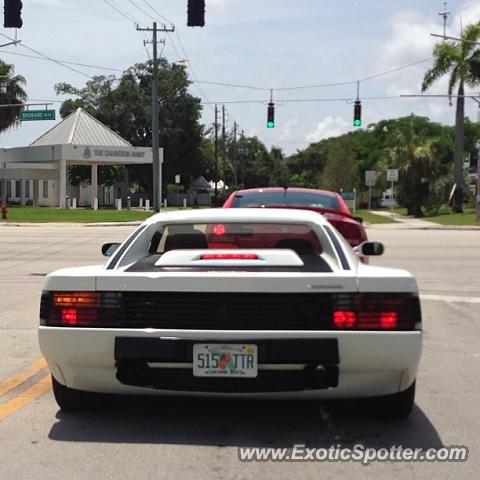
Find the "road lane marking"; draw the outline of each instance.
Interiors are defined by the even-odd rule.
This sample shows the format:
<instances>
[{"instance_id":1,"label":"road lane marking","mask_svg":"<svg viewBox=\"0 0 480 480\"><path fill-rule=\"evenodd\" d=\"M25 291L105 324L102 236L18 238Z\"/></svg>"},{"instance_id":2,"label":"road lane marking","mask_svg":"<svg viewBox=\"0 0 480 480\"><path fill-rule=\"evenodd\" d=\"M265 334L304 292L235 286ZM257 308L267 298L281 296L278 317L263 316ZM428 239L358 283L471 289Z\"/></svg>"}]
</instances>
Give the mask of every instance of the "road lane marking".
<instances>
[{"instance_id":1,"label":"road lane marking","mask_svg":"<svg viewBox=\"0 0 480 480\"><path fill-rule=\"evenodd\" d=\"M37 398L51 389L51 379L50 374L47 374L39 381L31 387L26 390L0 406L0 422L10 415L34 401Z\"/></svg>"},{"instance_id":2,"label":"road lane marking","mask_svg":"<svg viewBox=\"0 0 480 480\"><path fill-rule=\"evenodd\" d=\"M18 386L23 383L46 367L47 363L44 357L36 360L18 372L13 374L1 382L0 383L0 396L14 389Z\"/></svg>"},{"instance_id":3,"label":"road lane marking","mask_svg":"<svg viewBox=\"0 0 480 480\"><path fill-rule=\"evenodd\" d=\"M433 295L427 294L423 294L419 297L424 300L440 301L444 301L448 303L454 303L458 302L465 303L480 303L480 297L458 296Z\"/></svg>"}]
</instances>

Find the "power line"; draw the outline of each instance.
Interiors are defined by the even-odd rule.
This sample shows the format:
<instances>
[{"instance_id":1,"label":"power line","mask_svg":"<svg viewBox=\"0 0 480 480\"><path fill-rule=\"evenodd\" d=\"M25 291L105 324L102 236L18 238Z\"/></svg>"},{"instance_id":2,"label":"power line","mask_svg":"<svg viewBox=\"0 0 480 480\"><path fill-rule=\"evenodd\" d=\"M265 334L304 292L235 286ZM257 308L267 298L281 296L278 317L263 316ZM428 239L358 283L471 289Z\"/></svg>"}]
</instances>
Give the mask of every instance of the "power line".
<instances>
[{"instance_id":1,"label":"power line","mask_svg":"<svg viewBox=\"0 0 480 480\"><path fill-rule=\"evenodd\" d=\"M94 65L80 63L68 61L61 59L57 59L58 61L63 63L63 64L80 66L88 68L93 68L97 69L108 70L118 72L123 72L123 70L121 69L110 67ZM28 58L37 59L45 61L50 61L50 59L41 56L25 54L17 52L3 51L2 49L2 55L4 54L20 56Z\"/></svg>"},{"instance_id":2,"label":"power line","mask_svg":"<svg viewBox=\"0 0 480 480\"><path fill-rule=\"evenodd\" d=\"M151 3L146 0L142 0L154 13L167 22L171 24L174 24L169 19L164 16L156 9L151 5Z\"/></svg>"},{"instance_id":3,"label":"power line","mask_svg":"<svg viewBox=\"0 0 480 480\"><path fill-rule=\"evenodd\" d=\"M197 80L197 83L214 85L219 86L220 86L239 88L251 89L256 90L269 91L272 89L268 88L260 87L248 85L233 84L229 83L210 81L201 80Z\"/></svg>"},{"instance_id":4,"label":"power line","mask_svg":"<svg viewBox=\"0 0 480 480\"><path fill-rule=\"evenodd\" d=\"M283 87L273 88L273 90L278 91L321 88L327 87L352 85L358 82L364 82L402 70L423 63L430 61L432 57L407 64L363 78L358 80L354 80L338 82L334 82L319 84L303 85L299 86ZM272 90L272 88L261 87L252 85L247 85L201 80L197 80L198 83L237 88L242 88L255 90L268 91Z\"/></svg>"},{"instance_id":5,"label":"power line","mask_svg":"<svg viewBox=\"0 0 480 480\"><path fill-rule=\"evenodd\" d=\"M157 20L156 18L151 15L151 14L146 11L141 7L133 0L129 0L130 3L141 12L145 15L149 17L149 18L153 20Z\"/></svg>"},{"instance_id":6,"label":"power line","mask_svg":"<svg viewBox=\"0 0 480 480\"><path fill-rule=\"evenodd\" d=\"M431 57L424 59L414 62L401 66L394 68L390 70L386 71L358 80L358 81L362 82L370 80L393 73L414 66L431 61Z\"/></svg>"},{"instance_id":7,"label":"power line","mask_svg":"<svg viewBox=\"0 0 480 480\"><path fill-rule=\"evenodd\" d=\"M130 21L135 24L140 24L140 22L134 17L121 7L112 0L103 0L103 1L118 13L122 16Z\"/></svg>"},{"instance_id":8,"label":"power line","mask_svg":"<svg viewBox=\"0 0 480 480\"><path fill-rule=\"evenodd\" d=\"M339 97L337 98L333 97L331 98L320 98L298 99L276 99L276 104L289 103L316 102L329 102L342 101L348 103L353 103L357 97ZM209 102L215 104L243 104L252 103L267 104L268 102L262 99L258 99L254 100L223 101ZM377 96L375 97L362 97L362 100L376 100L399 99L403 97L399 96Z\"/></svg>"},{"instance_id":9,"label":"power line","mask_svg":"<svg viewBox=\"0 0 480 480\"><path fill-rule=\"evenodd\" d=\"M93 77L60 61L46 55L41 52L34 49L28 46L24 43L23 42L19 44L19 45L28 50L49 60L70 70L81 75L86 77L90 79L93 79ZM0 33L0 35L12 41L14 41L13 39L8 36L3 34L4 33Z\"/></svg>"}]
</instances>

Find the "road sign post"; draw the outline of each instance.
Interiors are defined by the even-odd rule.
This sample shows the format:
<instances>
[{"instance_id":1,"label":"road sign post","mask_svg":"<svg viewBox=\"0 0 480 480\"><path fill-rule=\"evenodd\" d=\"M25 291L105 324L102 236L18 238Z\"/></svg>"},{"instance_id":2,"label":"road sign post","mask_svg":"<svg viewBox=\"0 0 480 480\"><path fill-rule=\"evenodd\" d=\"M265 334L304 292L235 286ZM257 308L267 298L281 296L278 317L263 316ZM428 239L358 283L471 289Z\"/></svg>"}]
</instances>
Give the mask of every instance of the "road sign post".
<instances>
[{"instance_id":1,"label":"road sign post","mask_svg":"<svg viewBox=\"0 0 480 480\"><path fill-rule=\"evenodd\" d=\"M393 220L393 211L395 198L394 191L394 182L397 182L399 177L399 173L398 169L387 169L387 181L390 181L391 183L392 200L391 203L391 214Z\"/></svg>"},{"instance_id":2,"label":"road sign post","mask_svg":"<svg viewBox=\"0 0 480 480\"><path fill-rule=\"evenodd\" d=\"M376 171L365 171L365 185L369 187L369 198L368 209L371 210L371 196L372 186L374 186L376 182Z\"/></svg>"}]
</instances>

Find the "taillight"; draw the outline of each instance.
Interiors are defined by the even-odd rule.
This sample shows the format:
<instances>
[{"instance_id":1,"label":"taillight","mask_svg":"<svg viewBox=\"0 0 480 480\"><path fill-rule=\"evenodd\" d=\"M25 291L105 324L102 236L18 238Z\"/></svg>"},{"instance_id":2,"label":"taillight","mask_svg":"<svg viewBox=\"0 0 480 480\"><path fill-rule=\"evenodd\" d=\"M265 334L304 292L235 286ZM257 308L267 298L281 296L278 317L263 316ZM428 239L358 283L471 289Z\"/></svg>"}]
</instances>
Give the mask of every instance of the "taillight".
<instances>
[{"instance_id":1,"label":"taillight","mask_svg":"<svg viewBox=\"0 0 480 480\"><path fill-rule=\"evenodd\" d=\"M213 227L213 234L217 236L221 236L225 235L226 231L225 225L223 224L215 224Z\"/></svg>"},{"instance_id":2,"label":"taillight","mask_svg":"<svg viewBox=\"0 0 480 480\"><path fill-rule=\"evenodd\" d=\"M345 311L339 310L333 312L333 323L335 327L340 329L343 328L351 328L355 325L356 321L356 313L351 311Z\"/></svg>"},{"instance_id":3,"label":"taillight","mask_svg":"<svg viewBox=\"0 0 480 480\"><path fill-rule=\"evenodd\" d=\"M103 327L114 326L118 321L121 314L121 293L99 292L45 292L42 296L40 314L40 321L41 325L66 327Z\"/></svg>"},{"instance_id":4,"label":"taillight","mask_svg":"<svg viewBox=\"0 0 480 480\"><path fill-rule=\"evenodd\" d=\"M243 253L230 253L226 254L202 254L200 258L203 260L257 260L258 258L257 254Z\"/></svg>"},{"instance_id":5,"label":"taillight","mask_svg":"<svg viewBox=\"0 0 480 480\"><path fill-rule=\"evenodd\" d=\"M420 329L421 323L421 314L418 296L413 294L397 293L366 293L364 294L343 294L333 295L332 325L334 329L355 330L411 330Z\"/></svg>"},{"instance_id":6,"label":"taillight","mask_svg":"<svg viewBox=\"0 0 480 480\"><path fill-rule=\"evenodd\" d=\"M360 229L357 225L351 222L344 221L340 221L335 219L330 218L328 219L348 242L353 248L361 243L367 239L364 238Z\"/></svg>"}]
</instances>

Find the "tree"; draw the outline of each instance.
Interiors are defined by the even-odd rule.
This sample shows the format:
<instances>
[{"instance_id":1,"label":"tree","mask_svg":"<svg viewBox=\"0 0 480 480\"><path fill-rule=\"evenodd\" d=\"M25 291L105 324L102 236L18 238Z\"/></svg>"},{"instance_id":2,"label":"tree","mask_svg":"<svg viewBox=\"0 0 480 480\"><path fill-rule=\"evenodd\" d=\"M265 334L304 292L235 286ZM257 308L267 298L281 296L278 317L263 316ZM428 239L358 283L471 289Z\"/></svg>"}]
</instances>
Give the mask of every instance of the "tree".
<instances>
[{"instance_id":1,"label":"tree","mask_svg":"<svg viewBox=\"0 0 480 480\"><path fill-rule=\"evenodd\" d=\"M353 149L351 137L347 135L333 139L330 146L327 157L327 161L322 176L322 187L338 192L341 190L352 191L357 182L357 159Z\"/></svg>"},{"instance_id":2,"label":"tree","mask_svg":"<svg viewBox=\"0 0 480 480\"><path fill-rule=\"evenodd\" d=\"M456 106L455 129L455 147L454 172L456 187L453 204L453 212L463 212L462 204L464 196L464 178L463 174L465 119L465 85L472 87L480 82L480 49L475 44L480 38L480 21L466 27L461 36L462 40L460 43L445 41L436 45L433 52L434 64L425 74L422 85L422 91L426 91L434 83L445 74L449 74L448 94L451 98L454 88L458 85Z\"/></svg>"},{"instance_id":3,"label":"tree","mask_svg":"<svg viewBox=\"0 0 480 480\"><path fill-rule=\"evenodd\" d=\"M151 90L153 67L153 61L135 65L124 72L118 80L115 76L98 76L87 82L85 87L79 89L64 83L55 85L57 94L77 95L77 99L64 101L61 108L62 118L79 106L83 108L99 120L135 146L151 146ZM173 181L176 173L193 179L202 173L202 163L204 156L201 149L203 127L199 122L201 109L200 100L188 93L189 81L184 67L161 59L159 63L158 78L159 104L159 145L164 148L163 181L165 186ZM128 166L130 180L137 182L147 191L152 191L152 180L151 165Z\"/></svg>"},{"instance_id":4,"label":"tree","mask_svg":"<svg viewBox=\"0 0 480 480\"><path fill-rule=\"evenodd\" d=\"M20 104L25 102L27 98L27 95L23 88L26 83L24 76L14 74L14 69L13 65L8 64L1 60L0 61L0 105L13 104ZM10 128L19 124L18 115L22 107L2 107L0 110L0 133Z\"/></svg>"},{"instance_id":5,"label":"tree","mask_svg":"<svg viewBox=\"0 0 480 480\"><path fill-rule=\"evenodd\" d=\"M382 121L376 124L374 128L374 133L383 144L384 160L379 163L380 169L395 168L399 169L399 179L398 186L399 198L407 208L407 213L416 217L423 217L422 207L431 208L435 203L434 198L438 197L440 203L443 199L443 185L442 181L448 174L448 159L451 154L451 140L449 143L449 136L448 127L443 127L439 124L430 122L426 117L410 116L394 120Z\"/></svg>"}]
</instances>

